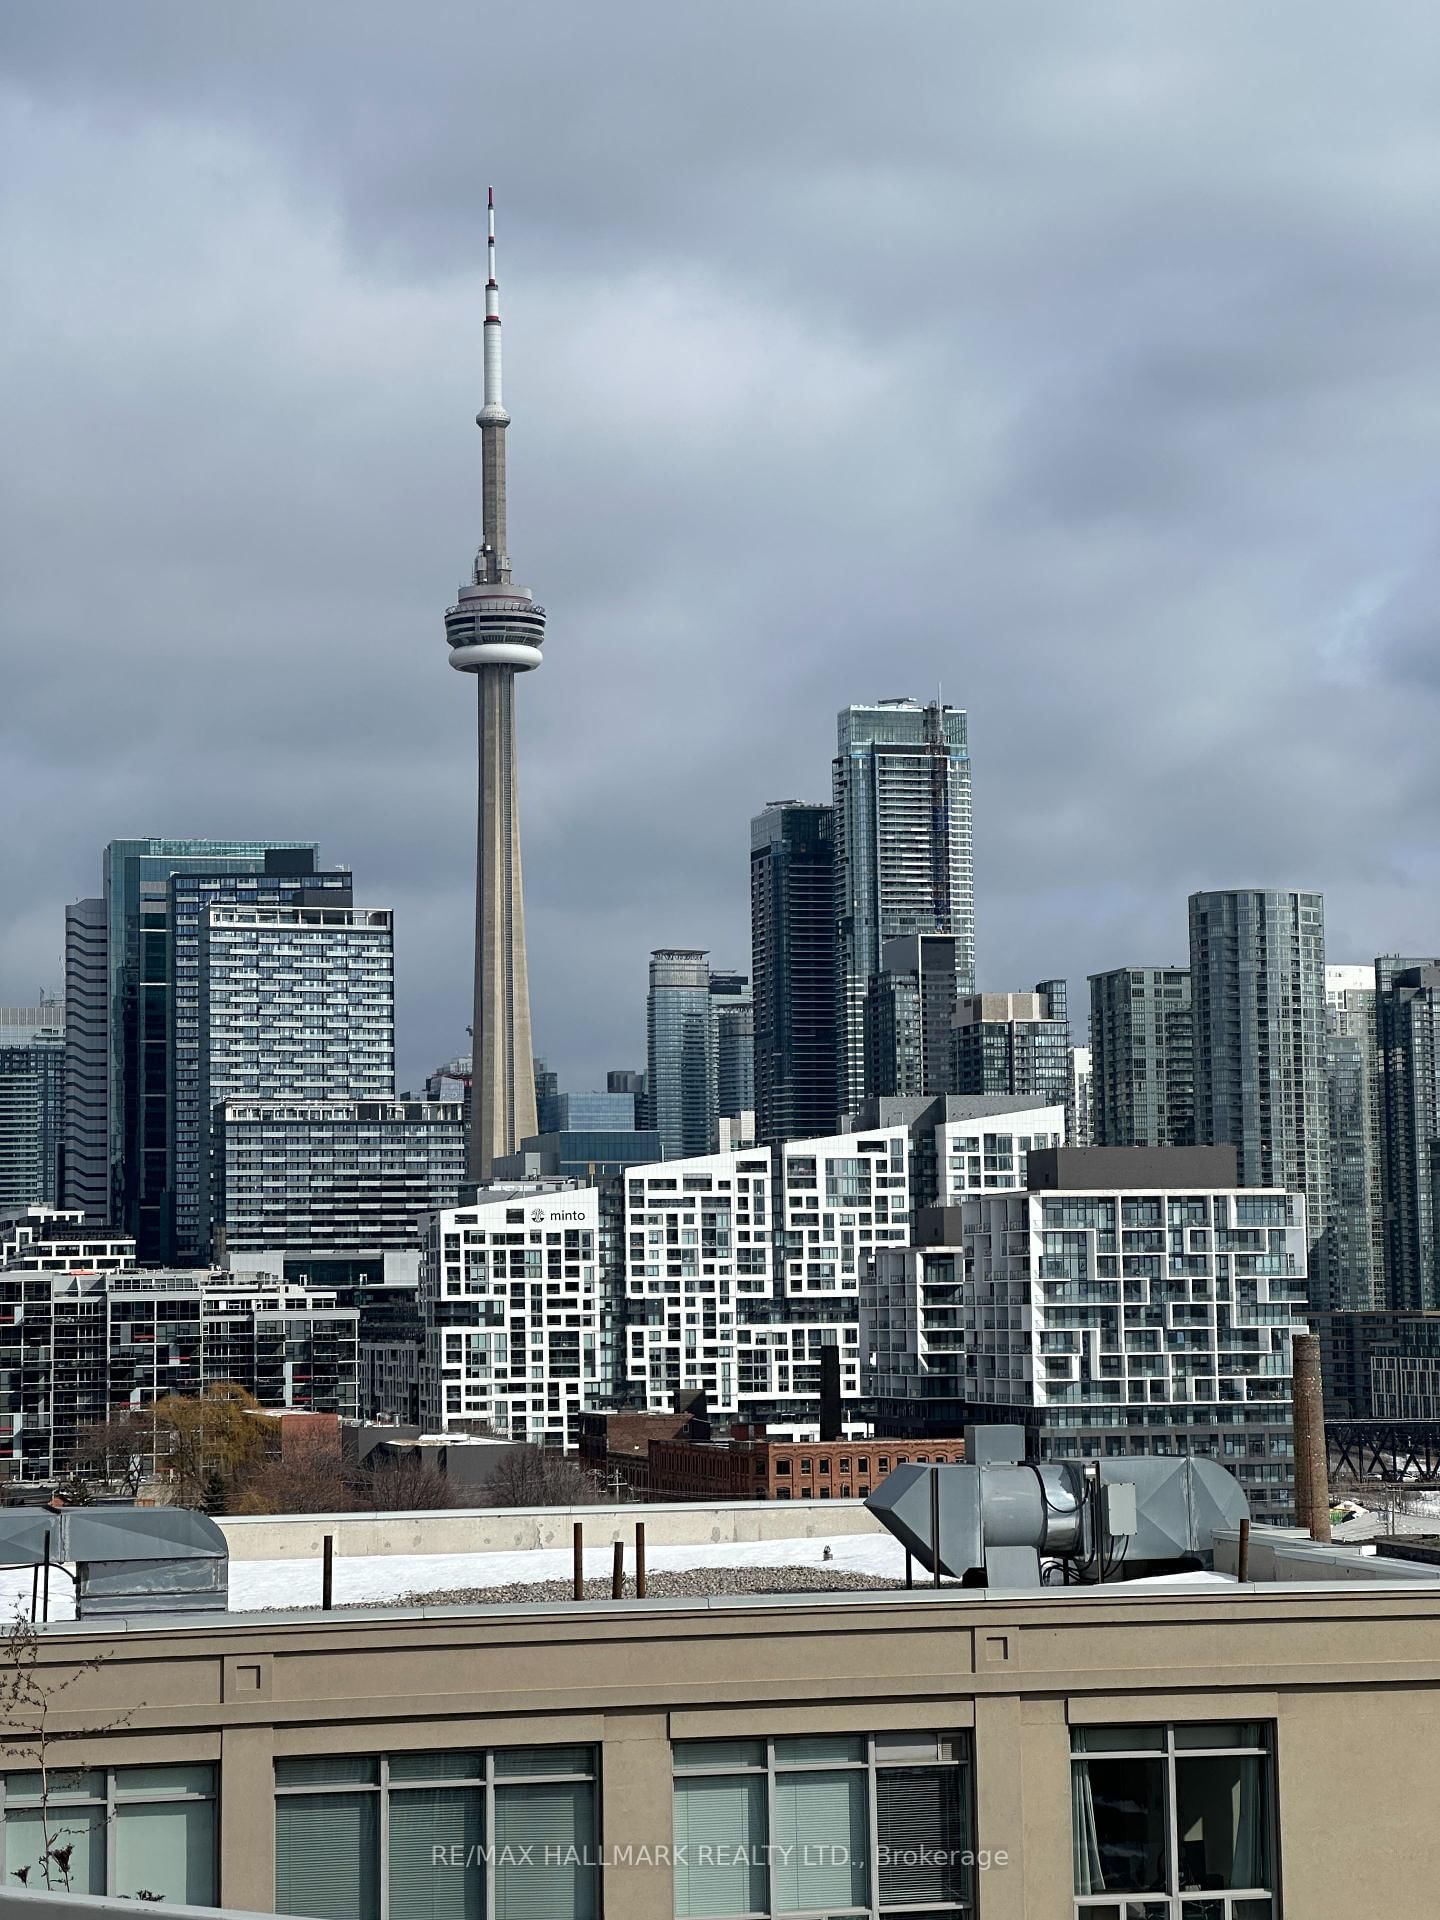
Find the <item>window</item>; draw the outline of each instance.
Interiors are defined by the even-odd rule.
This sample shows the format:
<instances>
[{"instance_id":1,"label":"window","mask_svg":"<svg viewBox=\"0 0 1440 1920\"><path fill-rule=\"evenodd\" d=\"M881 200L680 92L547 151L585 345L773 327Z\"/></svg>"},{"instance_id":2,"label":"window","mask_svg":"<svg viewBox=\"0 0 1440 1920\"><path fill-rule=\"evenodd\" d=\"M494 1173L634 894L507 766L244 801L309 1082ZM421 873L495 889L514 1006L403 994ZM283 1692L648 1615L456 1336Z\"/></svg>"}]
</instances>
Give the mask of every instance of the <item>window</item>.
<instances>
[{"instance_id":1,"label":"window","mask_svg":"<svg viewBox=\"0 0 1440 1920\"><path fill-rule=\"evenodd\" d=\"M973 1913L971 1800L967 1742L928 1733L677 1742L675 1746L675 1911L680 1920L809 1914L870 1916L924 1908L927 1920L940 1911L962 1915Z\"/></svg>"},{"instance_id":2,"label":"window","mask_svg":"<svg viewBox=\"0 0 1440 1920\"><path fill-rule=\"evenodd\" d=\"M1121 1913L1156 1920L1275 1920L1273 1853L1273 1768L1268 1727L1259 1723L1072 1728L1072 1824L1077 1920L1120 1920Z\"/></svg>"},{"instance_id":3,"label":"window","mask_svg":"<svg viewBox=\"0 0 1440 1920\"><path fill-rule=\"evenodd\" d=\"M48 1793L43 1798L39 1771L12 1773L0 1777L0 1886L135 1898L143 1893L174 1904L213 1905L216 1899L215 1769L207 1764L70 1770L50 1767Z\"/></svg>"},{"instance_id":4,"label":"window","mask_svg":"<svg viewBox=\"0 0 1440 1920\"><path fill-rule=\"evenodd\" d=\"M276 1763L276 1911L331 1920L592 1920L597 1908L594 1755L588 1746L279 1759Z\"/></svg>"}]
</instances>

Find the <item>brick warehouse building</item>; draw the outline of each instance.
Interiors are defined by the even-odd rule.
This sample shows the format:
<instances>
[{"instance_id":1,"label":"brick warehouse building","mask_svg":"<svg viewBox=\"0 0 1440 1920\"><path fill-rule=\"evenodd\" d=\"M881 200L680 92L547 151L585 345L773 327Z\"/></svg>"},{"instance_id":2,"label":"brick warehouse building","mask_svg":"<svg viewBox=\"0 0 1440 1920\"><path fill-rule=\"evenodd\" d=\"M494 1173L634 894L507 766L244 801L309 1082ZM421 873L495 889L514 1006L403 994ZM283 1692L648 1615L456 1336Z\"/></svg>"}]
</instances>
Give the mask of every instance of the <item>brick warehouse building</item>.
<instances>
[{"instance_id":1,"label":"brick warehouse building","mask_svg":"<svg viewBox=\"0 0 1440 1920\"><path fill-rule=\"evenodd\" d=\"M911 1462L947 1464L964 1460L964 1443L961 1439L797 1442L760 1438L703 1441L653 1438L648 1447L648 1494L653 1500L764 1500L864 1498L894 1467Z\"/></svg>"}]
</instances>

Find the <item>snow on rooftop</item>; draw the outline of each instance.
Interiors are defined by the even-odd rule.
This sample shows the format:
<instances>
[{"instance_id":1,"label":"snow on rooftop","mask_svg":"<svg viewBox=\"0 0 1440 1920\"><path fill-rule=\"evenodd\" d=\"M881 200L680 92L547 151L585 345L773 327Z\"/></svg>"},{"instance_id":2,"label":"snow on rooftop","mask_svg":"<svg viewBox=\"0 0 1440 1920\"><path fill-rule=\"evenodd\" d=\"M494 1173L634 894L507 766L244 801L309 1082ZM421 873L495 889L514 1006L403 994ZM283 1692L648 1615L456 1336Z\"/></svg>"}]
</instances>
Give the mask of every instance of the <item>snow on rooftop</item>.
<instances>
[{"instance_id":1,"label":"snow on rooftop","mask_svg":"<svg viewBox=\"0 0 1440 1920\"><path fill-rule=\"evenodd\" d=\"M571 1581L573 1566L571 1548L438 1554L336 1556L333 1565L333 1597L336 1605L392 1605L405 1595ZM720 1544L651 1545L646 1558L649 1571L750 1567L761 1568L802 1566L873 1575L903 1584L906 1558L899 1541L887 1533ZM237 1612L318 1607L321 1602L321 1560L318 1556L306 1559L231 1561L229 1569L229 1611ZM31 1570L0 1569L0 1615L9 1618L20 1605L28 1614ZM1227 1576L1207 1572L1152 1578L1126 1584L1147 1587L1233 1584ZM57 1620L74 1618L71 1583L64 1574L52 1571L50 1617ZM613 1546L608 1542L585 1551L586 1579L609 1581ZM633 1553L626 1548L626 1581L634 1577ZM916 1586L929 1586L928 1578L916 1567Z\"/></svg>"}]
</instances>

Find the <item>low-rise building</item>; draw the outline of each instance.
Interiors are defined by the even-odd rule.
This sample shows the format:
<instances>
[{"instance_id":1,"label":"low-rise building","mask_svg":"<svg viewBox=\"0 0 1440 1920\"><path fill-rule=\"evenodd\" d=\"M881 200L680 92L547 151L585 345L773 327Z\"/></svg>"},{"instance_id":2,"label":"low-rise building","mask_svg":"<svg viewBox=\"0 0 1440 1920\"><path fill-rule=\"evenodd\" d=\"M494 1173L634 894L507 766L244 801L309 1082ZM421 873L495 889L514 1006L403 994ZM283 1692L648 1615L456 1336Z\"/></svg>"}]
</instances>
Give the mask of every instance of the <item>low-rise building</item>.
<instances>
[{"instance_id":1,"label":"low-rise building","mask_svg":"<svg viewBox=\"0 0 1440 1920\"><path fill-rule=\"evenodd\" d=\"M704 1412L704 1394L697 1394L688 1406L682 1406L669 1413L648 1412L632 1406L587 1410L580 1417L578 1449L580 1458L601 1485L642 1499L649 1490L649 1449L659 1440L669 1440L709 1432L709 1423Z\"/></svg>"},{"instance_id":2,"label":"low-rise building","mask_svg":"<svg viewBox=\"0 0 1440 1920\"><path fill-rule=\"evenodd\" d=\"M913 1462L942 1464L964 1460L963 1439L791 1441L765 1437L651 1440L648 1452L648 1494L652 1500L821 1500L865 1498L894 1467Z\"/></svg>"}]
</instances>

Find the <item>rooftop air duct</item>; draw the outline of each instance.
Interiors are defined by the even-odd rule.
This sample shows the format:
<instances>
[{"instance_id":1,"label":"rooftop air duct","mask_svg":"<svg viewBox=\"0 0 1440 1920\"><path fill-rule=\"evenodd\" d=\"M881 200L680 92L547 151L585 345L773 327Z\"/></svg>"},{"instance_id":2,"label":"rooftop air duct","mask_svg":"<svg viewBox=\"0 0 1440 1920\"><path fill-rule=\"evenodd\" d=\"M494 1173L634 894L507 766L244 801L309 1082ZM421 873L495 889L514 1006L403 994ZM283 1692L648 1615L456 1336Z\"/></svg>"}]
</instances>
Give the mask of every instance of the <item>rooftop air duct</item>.
<instances>
[{"instance_id":1,"label":"rooftop air duct","mask_svg":"<svg viewBox=\"0 0 1440 1920\"><path fill-rule=\"evenodd\" d=\"M1217 1463L1202 1457L1142 1457L1037 1463L1024 1460L1024 1434L1019 1426L968 1427L964 1465L905 1464L892 1471L865 1503L924 1568L976 1585L1039 1587L1042 1556L1060 1563L1068 1580L1095 1582L1213 1563L1215 1534L1248 1519L1248 1502L1237 1481Z\"/></svg>"}]
</instances>

